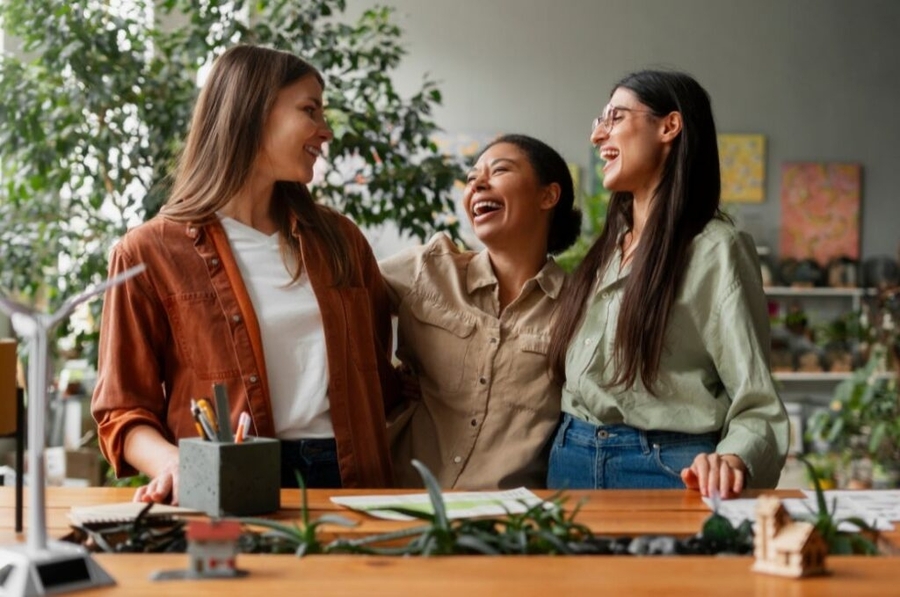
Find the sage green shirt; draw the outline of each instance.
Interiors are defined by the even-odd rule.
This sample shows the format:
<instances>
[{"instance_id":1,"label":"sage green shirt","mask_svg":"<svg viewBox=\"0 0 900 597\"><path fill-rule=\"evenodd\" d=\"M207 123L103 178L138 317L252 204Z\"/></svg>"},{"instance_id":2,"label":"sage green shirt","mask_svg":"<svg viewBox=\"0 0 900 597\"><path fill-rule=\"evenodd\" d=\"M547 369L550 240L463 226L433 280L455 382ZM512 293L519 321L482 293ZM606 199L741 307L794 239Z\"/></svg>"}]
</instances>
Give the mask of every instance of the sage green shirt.
<instances>
[{"instance_id":1,"label":"sage green shirt","mask_svg":"<svg viewBox=\"0 0 900 597\"><path fill-rule=\"evenodd\" d=\"M562 410L593 424L623 423L640 429L700 433L722 430L717 453L733 453L742 458L749 471L748 487L775 487L788 452L789 426L785 410L775 388L769 367L770 332L767 305L762 286L758 258L751 238L723 221L713 219L693 241L682 286L671 309L655 395L651 395L639 380L631 390L603 388L603 382L612 378L614 340L625 284L631 267L627 265L620 274L620 253L615 255L600 276L581 325L567 351L566 380L562 394Z\"/></svg>"},{"instance_id":2,"label":"sage green shirt","mask_svg":"<svg viewBox=\"0 0 900 597\"><path fill-rule=\"evenodd\" d=\"M395 475L400 487L422 487L420 476L410 464L411 457L422 461L433 472L442 487L473 490L546 486L547 446L560 417L560 386L551 379L547 354L552 316L566 276L552 258L523 288L518 296L500 312L497 281L487 252L461 252L445 234L438 234L423 246L413 247L379 263L398 319L398 357L412 368L420 382L421 398L390 425Z\"/></svg>"}]
</instances>

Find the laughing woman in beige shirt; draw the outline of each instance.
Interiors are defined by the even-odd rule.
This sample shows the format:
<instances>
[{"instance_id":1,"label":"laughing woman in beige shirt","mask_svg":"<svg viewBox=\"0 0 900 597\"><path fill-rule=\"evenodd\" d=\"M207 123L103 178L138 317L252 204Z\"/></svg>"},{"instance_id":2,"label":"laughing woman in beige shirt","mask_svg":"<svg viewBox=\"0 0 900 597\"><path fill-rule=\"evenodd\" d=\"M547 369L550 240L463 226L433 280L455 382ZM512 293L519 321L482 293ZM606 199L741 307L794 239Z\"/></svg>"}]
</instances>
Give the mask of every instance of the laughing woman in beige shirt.
<instances>
[{"instance_id":1,"label":"laughing woman in beige shirt","mask_svg":"<svg viewBox=\"0 0 900 597\"><path fill-rule=\"evenodd\" d=\"M460 251L446 235L438 234L425 245L409 249L380 263L398 318L398 356L412 371L420 384L420 395L392 426L393 456L399 486L421 486L421 480L410 462L413 457L427 465L444 488L483 489L544 486L546 477L547 444L560 415L560 387L552 381L547 354L551 321L565 282L565 274L549 255L565 250L577 239L582 215L574 206L573 183L565 162L555 150L535 139L520 135L505 135L489 144L467 176L463 205L477 237L487 248L480 252Z\"/></svg>"}]
</instances>

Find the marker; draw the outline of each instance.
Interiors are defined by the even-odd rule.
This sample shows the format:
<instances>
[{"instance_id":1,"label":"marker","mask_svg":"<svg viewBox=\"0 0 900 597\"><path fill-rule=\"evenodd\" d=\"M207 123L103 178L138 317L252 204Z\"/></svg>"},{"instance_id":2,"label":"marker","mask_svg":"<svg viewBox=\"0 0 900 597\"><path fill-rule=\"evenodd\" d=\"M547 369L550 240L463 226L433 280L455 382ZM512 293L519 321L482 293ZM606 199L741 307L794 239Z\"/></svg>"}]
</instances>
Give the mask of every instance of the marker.
<instances>
[{"instance_id":1,"label":"marker","mask_svg":"<svg viewBox=\"0 0 900 597\"><path fill-rule=\"evenodd\" d=\"M235 443L242 443L247 435L251 422L249 414L245 411L240 414L234 438Z\"/></svg>"}]
</instances>

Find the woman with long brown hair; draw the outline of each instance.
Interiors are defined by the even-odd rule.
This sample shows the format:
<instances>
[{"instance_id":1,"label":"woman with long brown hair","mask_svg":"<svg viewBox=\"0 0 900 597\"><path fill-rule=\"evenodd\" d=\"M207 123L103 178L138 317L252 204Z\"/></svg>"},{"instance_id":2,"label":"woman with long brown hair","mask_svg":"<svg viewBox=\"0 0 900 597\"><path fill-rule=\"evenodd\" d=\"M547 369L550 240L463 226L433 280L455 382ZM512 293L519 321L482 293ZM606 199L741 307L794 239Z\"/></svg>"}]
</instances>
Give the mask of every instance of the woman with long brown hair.
<instances>
[{"instance_id":1,"label":"woman with long brown hair","mask_svg":"<svg viewBox=\"0 0 900 597\"><path fill-rule=\"evenodd\" d=\"M720 175L715 126L708 93L687 74L665 71L641 71L627 76L615 86L608 105L593 124L591 140L605 163L603 185L612 191L605 228L576 272L560 307L565 316L554 330L549 353L557 375L564 383L562 398L563 415L551 448L547 485L554 488L697 488L704 495L736 496L745 487L775 487L788 447L788 422L768 368L769 322L753 240L736 230L719 209Z\"/></svg>"},{"instance_id":2,"label":"woman with long brown hair","mask_svg":"<svg viewBox=\"0 0 900 597\"><path fill-rule=\"evenodd\" d=\"M244 410L251 416L250 434L281 439L283 486L296 484L295 470L301 472L310 487L378 487L390 485L392 477L385 430L392 342L386 290L370 247L356 226L343 216L314 202L306 185L312 180L314 165L332 134L323 114L323 79L315 68L290 53L255 46L235 46L217 59L199 96L169 200L158 216L128 232L111 252L110 276L141 262L148 267L132 284L111 289L106 295L101 327L98 381L91 408L98 423L101 449L119 476L145 472L153 481L137 490L136 501L178 501L178 438L198 435L190 408L191 399L210 395L215 382L227 388L232 428Z\"/></svg>"}]
</instances>

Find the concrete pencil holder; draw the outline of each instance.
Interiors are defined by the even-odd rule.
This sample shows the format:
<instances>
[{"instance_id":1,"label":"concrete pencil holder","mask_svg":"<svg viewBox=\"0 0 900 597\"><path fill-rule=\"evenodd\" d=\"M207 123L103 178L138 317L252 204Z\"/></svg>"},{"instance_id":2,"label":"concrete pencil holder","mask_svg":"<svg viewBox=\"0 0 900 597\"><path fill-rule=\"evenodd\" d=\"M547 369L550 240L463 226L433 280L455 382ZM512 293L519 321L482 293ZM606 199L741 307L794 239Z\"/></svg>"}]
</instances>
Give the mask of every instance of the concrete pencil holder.
<instances>
[{"instance_id":1,"label":"concrete pencil holder","mask_svg":"<svg viewBox=\"0 0 900 597\"><path fill-rule=\"evenodd\" d=\"M247 437L242 443L208 441L198 438L184 438L179 441L179 506L200 510L212 517L261 515L278 511L280 504L280 448L278 440L270 438Z\"/></svg>"}]
</instances>

